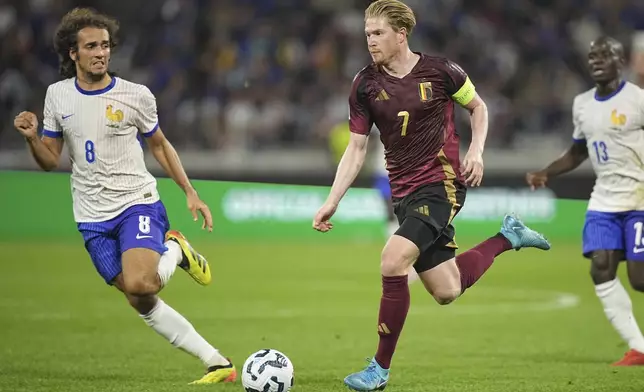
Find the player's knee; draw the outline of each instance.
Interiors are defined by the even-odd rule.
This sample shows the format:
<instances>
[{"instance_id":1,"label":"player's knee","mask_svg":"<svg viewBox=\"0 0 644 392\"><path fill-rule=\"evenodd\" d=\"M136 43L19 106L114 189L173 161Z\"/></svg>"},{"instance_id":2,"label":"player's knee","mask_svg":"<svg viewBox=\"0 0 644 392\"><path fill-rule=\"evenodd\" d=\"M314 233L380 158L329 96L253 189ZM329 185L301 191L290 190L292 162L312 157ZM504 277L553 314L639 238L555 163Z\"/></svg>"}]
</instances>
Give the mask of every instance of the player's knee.
<instances>
[{"instance_id":1,"label":"player's knee","mask_svg":"<svg viewBox=\"0 0 644 392\"><path fill-rule=\"evenodd\" d=\"M594 284L598 285L615 279L616 274L607 269L602 269L596 268L592 265L590 274Z\"/></svg>"},{"instance_id":2,"label":"player's knee","mask_svg":"<svg viewBox=\"0 0 644 392\"><path fill-rule=\"evenodd\" d=\"M403 259L399 257L391 256L382 254L381 263L381 271L382 275L387 276L399 276L405 274L405 264Z\"/></svg>"},{"instance_id":3,"label":"player's knee","mask_svg":"<svg viewBox=\"0 0 644 392\"><path fill-rule=\"evenodd\" d=\"M126 278L124 280L124 292L132 296L143 297L155 295L159 292L161 288L158 279L150 278L139 277L130 279Z\"/></svg>"},{"instance_id":4,"label":"player's knee","mask_svg":"<svg viewBox=\"0 0 644 392\"><path fill-rule=\"evenodd\" d=\"M129 303L139 314L144 315L149 313L154 307L157 301L157 297L155 295L139 296L132 295L126 294L126 297Z\"/></svg>"},{"instance_id":5,"label":"player's knee","mask_svg":"<svg viewBox=\"0 0 644 392\"><path fill-rule=\"evenodd\" d=\"M591 255L591 265L590 274L592 279L595 284L600 284L616 279L616 261L612 259L611 253L603 251L595 252Z\"/></svg>"},{"instance_id":6,"label":"player's knee","mask_svg":"<svg viewBox=\"0 0 644 392\"><path fill-rule=\"evenodd\" d=\"M459 297L461 293L460 289L450 288L441 289L435 290L431 293L433 297L439 305L447 305L453 302Z\"/></svg>"},{"instance_id":7,"label":"player's knee","mask_svg":"<svg viewBox=\"0 0 644 392\"><path fill-rule=\"evenodd\" d=\"M410 265L412 265L415 259L413 253L402 250L394 246L385 246L381 256L381 273L385 276L397 276L406 275Z\"/></svg>"}]
</instances>

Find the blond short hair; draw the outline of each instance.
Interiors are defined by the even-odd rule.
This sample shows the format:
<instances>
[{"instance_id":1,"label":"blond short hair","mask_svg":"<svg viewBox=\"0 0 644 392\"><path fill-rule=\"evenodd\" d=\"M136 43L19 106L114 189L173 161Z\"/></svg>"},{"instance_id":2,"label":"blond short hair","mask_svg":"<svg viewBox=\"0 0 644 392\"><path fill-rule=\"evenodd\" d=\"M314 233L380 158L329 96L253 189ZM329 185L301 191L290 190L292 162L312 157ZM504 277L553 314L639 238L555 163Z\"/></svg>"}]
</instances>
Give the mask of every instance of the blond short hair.
<instances>
[{"instance_id":1,"label":"blond short hair","mask_svg":"<svg viewBox=\"0 0 644 392\"><path fill-rule=\"evenodd\" d=\"M404 28L409 36L416 24L416 19L412 9L401 1L397 0L377 0L370 4L368 8L365 11L365 20L369 18L377 18L382 17L386 18L394 30L399 31Z\"/></svg>"}]
</instances>

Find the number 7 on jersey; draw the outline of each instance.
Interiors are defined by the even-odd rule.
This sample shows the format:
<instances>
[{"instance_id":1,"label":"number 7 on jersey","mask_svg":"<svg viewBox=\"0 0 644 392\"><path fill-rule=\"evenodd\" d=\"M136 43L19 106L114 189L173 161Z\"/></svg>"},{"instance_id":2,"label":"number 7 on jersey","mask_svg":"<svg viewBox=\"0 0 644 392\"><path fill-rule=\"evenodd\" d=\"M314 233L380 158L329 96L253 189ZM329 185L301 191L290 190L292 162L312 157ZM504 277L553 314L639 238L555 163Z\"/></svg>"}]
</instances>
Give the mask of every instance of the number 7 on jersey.
<instances>
[{"instance_id":1,"label":"number 7 on jersey","mask_svg":"<svg viewBox=\"0 0 644 392\"><path fill-rule=\"evenodd\" d=\"M409 112L407 111L401 111L398 113L398 117L403 117L403 122L401 130L401 136L406 136L407 129L409 120Z\"/></svg>"}]
</instances>

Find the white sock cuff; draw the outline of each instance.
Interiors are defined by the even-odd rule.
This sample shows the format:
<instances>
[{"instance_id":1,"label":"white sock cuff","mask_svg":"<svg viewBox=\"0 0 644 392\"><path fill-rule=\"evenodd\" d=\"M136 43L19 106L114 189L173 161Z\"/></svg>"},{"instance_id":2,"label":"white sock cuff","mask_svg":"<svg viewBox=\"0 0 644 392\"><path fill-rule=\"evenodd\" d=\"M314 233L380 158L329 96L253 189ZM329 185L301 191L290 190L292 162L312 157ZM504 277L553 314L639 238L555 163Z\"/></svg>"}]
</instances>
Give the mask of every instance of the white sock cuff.
<instances>
[{"instance_id":1,"label":"white sock cuff","mask_svg":"<svg viewBox=\"0 0 644 392\"><path fill-rule=\"evenodd\" d=\"M162 287L166 286L173 275L177 266L182 260L182 253L180 245L173 241L168 241L164 244L167 247L167 251L162 254L159 260L158 271L157 271Z\"/></svg>"},{"instance_id":2,"label":"white sock cuff","mask_svg":"<svg viewBox=\"0 0 644 392\"><path fill-rule=\"evenodd\" d=\"M596 285L595 286L595 290L598 296L602 297L613 291L615 289L622 285L618 277L613 280L609 281Z\"/></svg>"},{"instance_id":3,"label":"white sock cuff","mask_svg":"<svg viewBox=\"0 0 644 392\"><path fill-rule=\"evenodd\" d=\"M145 322L149 324L155 320L159 315L162 311L163 307L167 306L166 305L162 299L158 298L157 297L157 302L153 308L146 314L142 315L140 315L144 320Z\"/></svg>"},{"instance_id":4,"label":"white sock cuff","mask_svg":"<svg viewBox=\"0 0 644 392\"><path fill-rule=\"evenodd\" d=\"M178 253L181 254L182 250L179 244L176 242L172 240L169 240L164 243L164 244L168 249L168 251L180 252Z\"/></svg>"}]
</instances>

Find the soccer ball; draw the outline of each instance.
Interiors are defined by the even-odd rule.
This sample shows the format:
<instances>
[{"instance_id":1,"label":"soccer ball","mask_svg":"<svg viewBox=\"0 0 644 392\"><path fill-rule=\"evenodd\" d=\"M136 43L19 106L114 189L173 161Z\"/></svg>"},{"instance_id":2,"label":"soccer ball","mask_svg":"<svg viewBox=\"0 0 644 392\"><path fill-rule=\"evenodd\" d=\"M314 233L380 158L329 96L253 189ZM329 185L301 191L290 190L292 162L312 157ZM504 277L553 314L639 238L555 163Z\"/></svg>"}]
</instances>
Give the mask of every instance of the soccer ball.
<instances>
[{"instance_id":1,"label":"soccer ball","mask_svg":"<svg viewBox=\"0 0 644 392\"><path fill-rule=\"evenodd\" d=\"M279 351L272 349L263 349L249 356L243 366L241 380L246 392L287 392L292 388L294 381L294 369L292 364L288 357Z\"/></svg>"}]
</instances>

